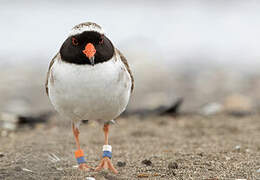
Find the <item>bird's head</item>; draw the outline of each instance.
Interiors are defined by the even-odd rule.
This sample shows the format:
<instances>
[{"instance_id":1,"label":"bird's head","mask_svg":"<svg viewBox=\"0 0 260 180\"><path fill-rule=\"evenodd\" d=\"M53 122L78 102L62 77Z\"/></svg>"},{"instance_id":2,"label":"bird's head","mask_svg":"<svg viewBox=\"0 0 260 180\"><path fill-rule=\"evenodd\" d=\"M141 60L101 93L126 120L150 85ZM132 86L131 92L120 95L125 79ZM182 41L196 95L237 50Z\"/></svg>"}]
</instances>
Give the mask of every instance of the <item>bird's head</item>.
<instances>
[{"instance_id":1,"label":"bird's head","mask_svg":"<svg viewBox=\"0 0 260 180\"><path fill-rule=\"evenodd\" d=\"M64 42L60 50L61 57L63 61L76 64L86 64L93 65L104 62L109 60L113 57L114 53L114 47L111 41L105 36L103 31L101 27L95 23L88 22L86 23L82 23L74 27L71 31L68 38Z\"/></svg>"}]
</instances>

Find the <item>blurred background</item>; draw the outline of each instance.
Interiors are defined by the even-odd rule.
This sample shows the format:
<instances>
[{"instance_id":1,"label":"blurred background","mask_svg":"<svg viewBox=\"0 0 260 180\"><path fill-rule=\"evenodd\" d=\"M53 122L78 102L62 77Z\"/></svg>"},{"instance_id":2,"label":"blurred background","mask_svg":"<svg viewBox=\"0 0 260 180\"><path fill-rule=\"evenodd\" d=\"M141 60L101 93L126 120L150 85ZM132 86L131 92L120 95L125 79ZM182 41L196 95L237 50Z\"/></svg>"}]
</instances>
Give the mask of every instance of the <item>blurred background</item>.
<instances>
[{"instance_id":1,"label":"blurred background","mask_svg":"<svg viewBox=\"0 0 260 180\"><path fill-rule=\"evenodd\" d=\"M80 0L75 1L49 0L42 1L32 0L0 0L0 179L84 179L89 176L99 179L134 179L139 178L160 179L260 179L260 70L260 0L176 0L154 1L134 0L130 1ZM135 78L135 89L127 109L116 126L111 126L110 141L113 146L113 162L120 173L115 177L106 172L99 173L95 172L84 173L78 171L73 153L75 146L70 121L59 121L63 118L56 114L46 94L44 84L49 63L59 50L72 27L80 23L88 21L95 22L103 27L105 33L127 58ZM95 167L99 161L103 142L102 125L97 123L84 121L80 133L81 145L86 152L90 166Z\"/></svg>"},{"instance_id":2,"label":"blurred background","mask_svg":"<svg viewBox=\"0 0 260 180\"><path fill-rule=\"evenodd\" d=\"M0 13L1 30L0 37L1 41L0 48L0 93L1 97L0 108L2 112L13 112L17 114L27 114L54 111L45 93L44 84L49 62L57 52L73 26L82 22L91 21L95 22L103 27L107 35L118 48L125 54L134 73L136 85L133 97L128 108L129 112L144 109L152 110L162 106L171 106L179 97L184 99L182 110L186 112L198 111L207 114L222 110L240 110L248 112L254 112L260 110L260 70L260 35L260 2L256 0L222 0L214 1L200 0L194 1L190 0L148 1L74 1L66 2L59 0L51 1L15 0L11 1L1 0Z\"/></svg>"}]
</instances>

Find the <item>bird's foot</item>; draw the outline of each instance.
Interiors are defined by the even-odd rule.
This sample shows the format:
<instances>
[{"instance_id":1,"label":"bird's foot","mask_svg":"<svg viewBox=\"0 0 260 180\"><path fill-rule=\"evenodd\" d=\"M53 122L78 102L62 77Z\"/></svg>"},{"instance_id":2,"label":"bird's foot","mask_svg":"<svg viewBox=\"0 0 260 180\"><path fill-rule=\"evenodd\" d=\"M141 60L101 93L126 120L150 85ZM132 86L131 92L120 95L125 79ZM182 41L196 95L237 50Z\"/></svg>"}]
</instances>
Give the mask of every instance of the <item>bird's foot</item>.
<instances>
[{"instance_id":1,"label":"bird's foot","mask_svg":"<svg viewBox=\"0 0 260 180\"><path fill-rule=\"evenodd\" d=\"M118 174L118 172L113 165L110 158L108 157L104 157L101 161L100 163L95 170L96 171L100 171L102 168L111 170L113 173Z\"/></svg>"},{"instance_id":2,"label":"bird's foot","mask_svg":"<svg viewBox=\"0 0 260 180\"><path fill-rule=\"evenodd\" d=\"M78 169L85 171L89 171L94 169L93 168L89 166L85 163L81 163L83 164L79 164Z\"/></svg>"},{"instance_id":3,"label":"bird's foot","mask_svg":"<svg viewBox=\"0 0 260 180\"><path fill-rule=\"evenodd\" d=\"M84 157L84 153L82 149L79 149L75 151L75 156L77 161L79 165L78 167L80 170L89 171L92 169L94 169L87 165Z\"/></svg>"}]
</instances>

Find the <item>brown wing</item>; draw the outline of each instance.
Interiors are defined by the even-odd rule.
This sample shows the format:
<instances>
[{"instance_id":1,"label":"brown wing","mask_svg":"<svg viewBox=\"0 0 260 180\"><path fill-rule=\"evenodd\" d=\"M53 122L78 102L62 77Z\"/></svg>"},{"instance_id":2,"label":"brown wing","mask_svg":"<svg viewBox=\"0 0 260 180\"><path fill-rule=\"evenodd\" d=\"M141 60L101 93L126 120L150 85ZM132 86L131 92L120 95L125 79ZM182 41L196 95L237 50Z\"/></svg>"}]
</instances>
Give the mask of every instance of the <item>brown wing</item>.
<instances>
[{"instance_id":1,"label":"brown wing","mask_svg":"<svg viewBox=\"0 0 260 180\"><path fill-rule=\"evenodd\" d=\"M120 56L121 60L124 64L126 68L130 75L132 83L131 90L131 94L133 92L134 86L134 79L133 75L131 71L128 63L127 60L121 52L117 49L118 52Z\"/></svg>"},{"instance_id":2,"label":"brown wing","mask_svg":"<svg viewBox=\"0 0 260 180\"><path fill-rule=\"evenodd\" d=\"M59 55L57 53L55 56L51 61L49 65L49 66L46 79L45 84L45 89L48 96L49 96L48 87L48 81L50 74L50 70L55 61L57 56Z\"/></svg>"}]
</instances>

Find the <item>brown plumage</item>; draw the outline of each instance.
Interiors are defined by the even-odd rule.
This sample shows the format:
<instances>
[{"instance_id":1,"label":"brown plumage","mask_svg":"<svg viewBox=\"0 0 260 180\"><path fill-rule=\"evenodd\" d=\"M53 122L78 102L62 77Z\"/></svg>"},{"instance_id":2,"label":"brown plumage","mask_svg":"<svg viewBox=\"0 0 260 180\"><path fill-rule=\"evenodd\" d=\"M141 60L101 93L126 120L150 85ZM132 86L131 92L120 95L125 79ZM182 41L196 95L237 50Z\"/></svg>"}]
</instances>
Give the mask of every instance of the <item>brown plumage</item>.
<instances>
[{"instance_id":1,"label":"brown plumage","mask_svg":"<svg viewBox=\"0 0 260 180\"><path fill-rule=\"evenodd\" d=\"M121 52L117 49L116 49L119 54L121 59L125 66L130 75L132 84L131 89L131 94L133 92L134 86L134 80L133 75L131 71L128 63L127 60Z\"/></svg>"},{"instance_id":2,"label":"brown plumage","mask_svg":"<svg viewBox=\"0 0 260 180\"><path fill-rule=\"evenodd\" d=\"M53 59L51 61L49 65L49 66L46 78L45 84L45 88L47 96L49 96L48 87L48 81L50 74L50 70L52 66L55 61L57 56L58 56L59 53L57 53Z\"/></svg>"}]
</instances>

